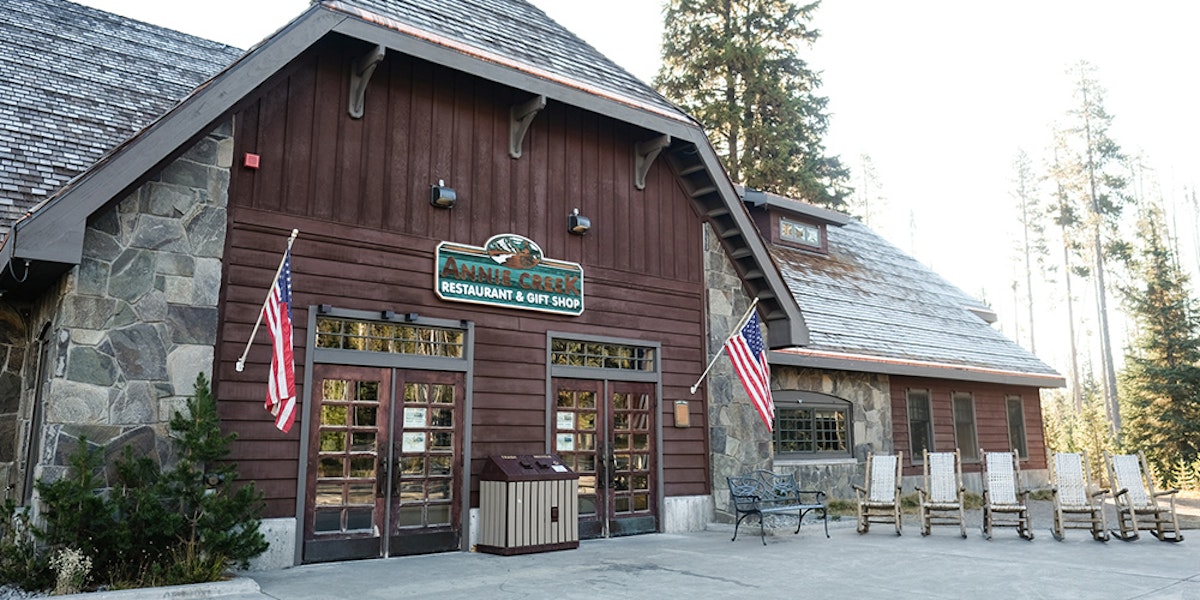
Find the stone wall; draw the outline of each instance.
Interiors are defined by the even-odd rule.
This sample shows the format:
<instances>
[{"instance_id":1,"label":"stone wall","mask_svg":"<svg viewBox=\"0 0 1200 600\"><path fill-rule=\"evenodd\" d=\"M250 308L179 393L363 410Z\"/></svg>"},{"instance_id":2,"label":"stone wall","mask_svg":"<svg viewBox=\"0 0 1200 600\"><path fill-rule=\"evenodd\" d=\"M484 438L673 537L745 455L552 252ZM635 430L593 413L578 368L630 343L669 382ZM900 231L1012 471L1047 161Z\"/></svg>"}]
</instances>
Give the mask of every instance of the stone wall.
<instances>
[{"instance_id":1,"label":"stone wall","mask_svg":"<svg viewBox=\"0 0 1200 600\"><path fill-rule=\"evenodd\" d=\"M709 431L714 504L719 520L728 515L729 499L726 477L757 469L771 469L772 440L727 359L716 361L706 380L709 418ZM723 351L724 341L749 306L751 301L716 235L710 226L705 226L705 262L707 297L708 359Z\"/></svg>"},{"instance_id":2,"label":"stone wall","mask_svg":"<svg viewBox=\"0 0 1200 600\"><path fill-rule=\"evenodd\" d=\"M163 462L172 452L165 434L171 414L184 408L198 373L211 377L217 331L218 304L226 229L226 208L233 141L230 123L217 128L122 201L96 215L86 230L81 264L69 273L57 301L49 302L53 329L48 380L43 406L38 478L52 479L62 476L69 457L84 436L90 444L108 445L110 455L131 444L140 453Z\"/></svg>"},{"instance_id":3,"label":"stone wall","mask_svg":"<svg viewBox=\"0 0 1200 600\"><path fill-rule=\"evenodd\" d=\"M776 472L793 472L804 488L826 491L830 498L854 499L854 492L851 485L863 483L865 460L868 453L893 453L892 424L889 377L885 375L854 372L832 371L780 366L772 366L772 389L818 392L848 401L852 407L851 422L852 456L840 459L776 460L773 467Z\"/></svg>"}]
</instances>

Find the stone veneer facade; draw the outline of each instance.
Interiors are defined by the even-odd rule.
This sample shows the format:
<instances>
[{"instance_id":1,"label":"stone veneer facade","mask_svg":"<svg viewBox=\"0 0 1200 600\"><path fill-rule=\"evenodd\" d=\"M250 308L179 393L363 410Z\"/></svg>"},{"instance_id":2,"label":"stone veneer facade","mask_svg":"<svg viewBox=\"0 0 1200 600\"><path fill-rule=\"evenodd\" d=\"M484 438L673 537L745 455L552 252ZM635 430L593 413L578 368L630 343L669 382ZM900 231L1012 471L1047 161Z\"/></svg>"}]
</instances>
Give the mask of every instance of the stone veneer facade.
<instances>
[{"instance_id":1,"label":"stone veneer facade","mask_svg":"<svg viewBox=\"0 0 1200 600\"><path fill-rule=\"evenodd\" d=\"M138 453L162 462L171 460L171 445L165 433L173 412L183 410L199 373L211 377L217 331L218 305L227 222L226 211L233 143L231 122L220 125L123 200L95 215L86 230L81 264L66 275L55 290L47 290L40 305L30 307L33 324L50 323L42 382L35 382L36 356L25 359L28 384L20 398L19 424L25 436L37 432L33 451L41 451L33 462L17 456L16 464L34 463L36 478L53 480L64 474L68 458L85 436L89 444L106 445L111 456L131 444ZM6 408L3 395L6 371L0 371L0 412ZM32 409L38 400L36 385L42 385L40 417Z\"/></svg>"},{"instance_id":2,"label":"stone veneer facade","mask_svg":"<svg viewBox=\"0 0 1200 600\"><path fill-rule=\"evenodd\" d=\"M726 477L761 469L794 473L802 488L823 490L832 498L853 498L852 484L862 482L867 452L892 452L892 427L889 377L877 374L806 369L772 365L772 388L776 390L795 390L817 392L844 399L852 404L852 437L854 445L852 456L840 459L778 460L774 458L772 440L727 360L718 360L707 378L714 509L716 521L733 522ZM711 228L706 228L705 247L709 358L722 351L726 337L749 306L750 301L735 270Z\"/></svg>"}]
</instances>

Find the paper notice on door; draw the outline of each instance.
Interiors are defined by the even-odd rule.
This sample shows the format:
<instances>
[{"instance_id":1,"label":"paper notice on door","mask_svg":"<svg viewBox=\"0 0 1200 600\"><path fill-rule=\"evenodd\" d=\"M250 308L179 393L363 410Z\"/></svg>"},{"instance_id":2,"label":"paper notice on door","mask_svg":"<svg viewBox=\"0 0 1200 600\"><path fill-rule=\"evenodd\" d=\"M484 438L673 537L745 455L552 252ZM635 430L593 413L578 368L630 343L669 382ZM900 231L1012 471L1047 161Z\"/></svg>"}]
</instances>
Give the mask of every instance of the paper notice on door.
<instances>
[{"instance_id":1,"label":"paper notice on door","mask_svg":"<svg viewBox=\"0 0 1200 600\"><path fill-rule=\"evenodd\" d=\"M426 419L427 413L427 409L422 407L414 408L405 407L403 414L403 427L407 429L410 428L425 428L427 425Z\"/></svg>"},{"instance_id":2,"label":"paper notice on door","mask_svg":"<svg viewBox=\"0 0 1200 600\"><path fill-rule=\"evenodd\" d=\"M558 434L556 437L556 447L557 451L574 451L575 445L574 434Z\"/></svg>"},{"instance_id":3,"label":"paper notice on door","mask_svg":"<svg viewBox=\"0 0 1200 600\"><path fill-rule=\"evenodd\" d=\"M575 414L571 412L557 412L557 430L571 430L575 429Z\"/></svg>"},{"instance_id":4,"label":"paper notice on door","mask_svg":"<svg viewBox=\"0 0 1200 600\"><path fill-rule=\"evenodd\" d=\"M424 452L426 448L426 432L407 432L403 434L402 443L402 452L409 453Z\"/></svg>"}]
</instances>

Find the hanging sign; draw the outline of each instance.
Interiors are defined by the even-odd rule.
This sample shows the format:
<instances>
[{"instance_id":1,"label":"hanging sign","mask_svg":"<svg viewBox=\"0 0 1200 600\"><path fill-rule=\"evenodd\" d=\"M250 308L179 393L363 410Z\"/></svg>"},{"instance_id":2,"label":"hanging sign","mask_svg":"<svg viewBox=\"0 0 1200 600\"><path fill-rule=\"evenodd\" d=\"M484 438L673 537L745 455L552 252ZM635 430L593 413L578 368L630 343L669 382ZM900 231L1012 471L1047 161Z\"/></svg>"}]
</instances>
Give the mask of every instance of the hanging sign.
<instances>
[{"instance_id":1,"label":"hanging sign","mask_svg":"<svg viewBox=\"0 0 1200 600\"><path fill-rule=\"evenodd\" d=\"M533 240L514 234L500 234L492 237L481 247L442 241L436 249L435 292L440 299L576 316L584 311L583 272L579 264L545 258L540 247Z\"/></svg>"}]
</instances>

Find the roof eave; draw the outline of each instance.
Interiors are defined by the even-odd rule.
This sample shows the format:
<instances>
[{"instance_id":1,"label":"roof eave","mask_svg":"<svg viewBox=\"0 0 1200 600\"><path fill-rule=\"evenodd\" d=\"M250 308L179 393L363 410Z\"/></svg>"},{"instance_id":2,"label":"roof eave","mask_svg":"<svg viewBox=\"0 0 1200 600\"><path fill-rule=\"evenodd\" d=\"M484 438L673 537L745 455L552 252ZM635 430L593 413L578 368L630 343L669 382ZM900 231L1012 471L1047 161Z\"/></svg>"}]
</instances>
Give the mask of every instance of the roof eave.
<instances>
[{"instance_id":1,"label":"roof eave","mask_svg":"<svg viewBox=\"0 0 1200 600\"><path fill-rule=\"evenodd\" d=\"M864 372L892 375L1044 388L1061 388L1066 386L1065 378L1056 373L1037 373L885 357L814 351L796 348L770 352L769 360L773 364L786 365L807 368Z\"/></svg>"}]
</instances>

